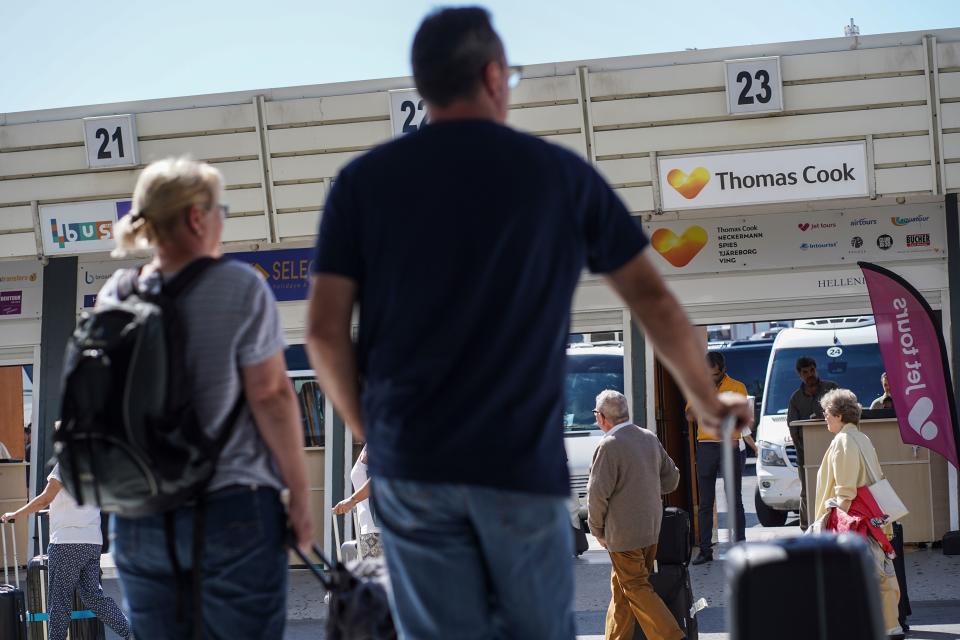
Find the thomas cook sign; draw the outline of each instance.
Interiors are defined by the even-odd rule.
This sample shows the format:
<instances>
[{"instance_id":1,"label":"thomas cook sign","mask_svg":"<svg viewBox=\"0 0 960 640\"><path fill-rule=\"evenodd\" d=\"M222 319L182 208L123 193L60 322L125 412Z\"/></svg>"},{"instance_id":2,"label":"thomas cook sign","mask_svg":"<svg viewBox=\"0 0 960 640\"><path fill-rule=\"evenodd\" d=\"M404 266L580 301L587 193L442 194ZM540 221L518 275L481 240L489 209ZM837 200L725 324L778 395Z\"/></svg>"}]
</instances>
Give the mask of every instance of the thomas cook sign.
<instances>
[{"instance_id":1,"label":"thomas cook sign","mask_svg":"<svg viewBox=\"0 0 960 640\"><path fill-rule=\"evenodd\" d=\"M869 192L865 142L850 143L665 157L659 158L659 178L663 210L673 210L868 196Z\"/></svg>"}]
</instances>

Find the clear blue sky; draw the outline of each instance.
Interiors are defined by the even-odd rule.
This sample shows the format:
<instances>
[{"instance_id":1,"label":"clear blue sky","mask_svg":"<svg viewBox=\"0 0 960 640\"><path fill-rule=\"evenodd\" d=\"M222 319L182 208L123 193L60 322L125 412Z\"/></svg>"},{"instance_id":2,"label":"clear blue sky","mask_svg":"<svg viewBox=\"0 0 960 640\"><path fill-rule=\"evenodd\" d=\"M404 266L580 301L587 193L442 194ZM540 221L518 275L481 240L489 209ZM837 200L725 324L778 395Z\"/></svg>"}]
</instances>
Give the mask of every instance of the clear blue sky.
<instances>
[{"instance_id":1,"label":"clear blue sky","mask_svg":"<svg viewBox=\"0 0 960 640\"><path fill-rule=\"evenodd\" d=\"M408 47L420 18L440 3L415 0L354 0L350 2L275 0L262 2L206 0L150 2L135 0L9 0L0 7L0 113L46 108L408 75ZM513 63L523 64L684 50L842 36L844 24L853 16L863 35L960 26L960 4L955 0L746 0L741 2L620 0L517 0L487 2Z\"/></svg>"}]
</instances>

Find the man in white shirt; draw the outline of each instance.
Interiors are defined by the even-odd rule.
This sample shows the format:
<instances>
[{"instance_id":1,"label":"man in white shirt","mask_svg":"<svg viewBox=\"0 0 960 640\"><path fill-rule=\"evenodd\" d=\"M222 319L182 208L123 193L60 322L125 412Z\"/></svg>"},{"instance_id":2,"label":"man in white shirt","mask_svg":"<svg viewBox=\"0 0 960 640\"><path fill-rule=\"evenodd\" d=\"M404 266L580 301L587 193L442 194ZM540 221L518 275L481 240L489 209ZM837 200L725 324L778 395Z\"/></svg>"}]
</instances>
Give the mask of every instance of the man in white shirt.
<instances>
[{"instance_id":1,"label":"man in white shirt","mask_svg":"<svg viewBox=\"0 0 960 640\"><path fill-rule=\"evenodd\" d=\"M130 629L128 621L114 600L103 593L100 581L100 554L103 540L100 525L100 511L95 507L79 506L63 488L58 464L50 472L45 490L19 510L5 514L0 518L4 523L49 508L50 533L48 550L49 591L47 608L49 616L49 640L65 640L70 621L74 591L79 594L84 605L92 611L121 638L130 639Z\"/></svg>"}]
</instances>

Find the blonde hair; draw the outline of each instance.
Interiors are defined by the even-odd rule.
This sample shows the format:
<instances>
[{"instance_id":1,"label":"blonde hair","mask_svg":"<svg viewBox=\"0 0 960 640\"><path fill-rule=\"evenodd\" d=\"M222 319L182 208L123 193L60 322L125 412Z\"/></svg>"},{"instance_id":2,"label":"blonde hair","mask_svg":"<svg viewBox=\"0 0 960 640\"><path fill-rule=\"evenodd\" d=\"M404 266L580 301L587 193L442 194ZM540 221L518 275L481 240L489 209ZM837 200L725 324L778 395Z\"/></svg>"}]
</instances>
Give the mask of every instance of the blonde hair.
<instances>
[{"instance_id":1,"label":"blonde hair","mask_svg":"<svg viewBox=\"0 0 960 640\"><path fill-rule=\"evenodd\" d=\"M151 163L140 175L134 191L131 212L116 223L114 228L117 247L111 254L115 257L125 257L129 252L151 248L157 241L166 239L183 219L183 211L194 205L210 205L218 201L223 189L223 179L221 173L211 165L185 157L169 158Z\"/></svg>"}]
</instances>

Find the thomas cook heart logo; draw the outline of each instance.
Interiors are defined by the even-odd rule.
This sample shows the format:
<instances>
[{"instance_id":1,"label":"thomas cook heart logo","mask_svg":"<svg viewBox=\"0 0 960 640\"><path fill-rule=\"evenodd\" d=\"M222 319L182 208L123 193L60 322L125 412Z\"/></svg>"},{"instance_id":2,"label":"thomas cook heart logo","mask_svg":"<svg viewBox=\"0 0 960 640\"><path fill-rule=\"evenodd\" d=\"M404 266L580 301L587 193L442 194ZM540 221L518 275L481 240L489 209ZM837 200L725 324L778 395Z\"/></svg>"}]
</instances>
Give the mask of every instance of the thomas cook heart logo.
<instances>
[{"instance_id":1,"label":"thomas cook heart logo","mask_svg":"<svg viewBox=\"0 0 960 640\"><path fill-rule=\"evenodd\" d=\"M655 231L650 239L655 250L675 267L680 268L685 267L703 248L707 242L708 236L705 229L696 225L688 228L679 236L669 229L662 228Z\"/></svg>"},{"instance_id":2,"label":"thomas cook heart logo","mask_svg":"<svg viewBox=\"0 0 960 640\"><path fill-rule=\"evenodd\" d=\"M679 193L686 199L692 199L697 196L710 180L710 175L707 169L703 167L697 167L689 174L679 169L673 169L667 173L667 182Z\"/></svg>"}]
</instances>

